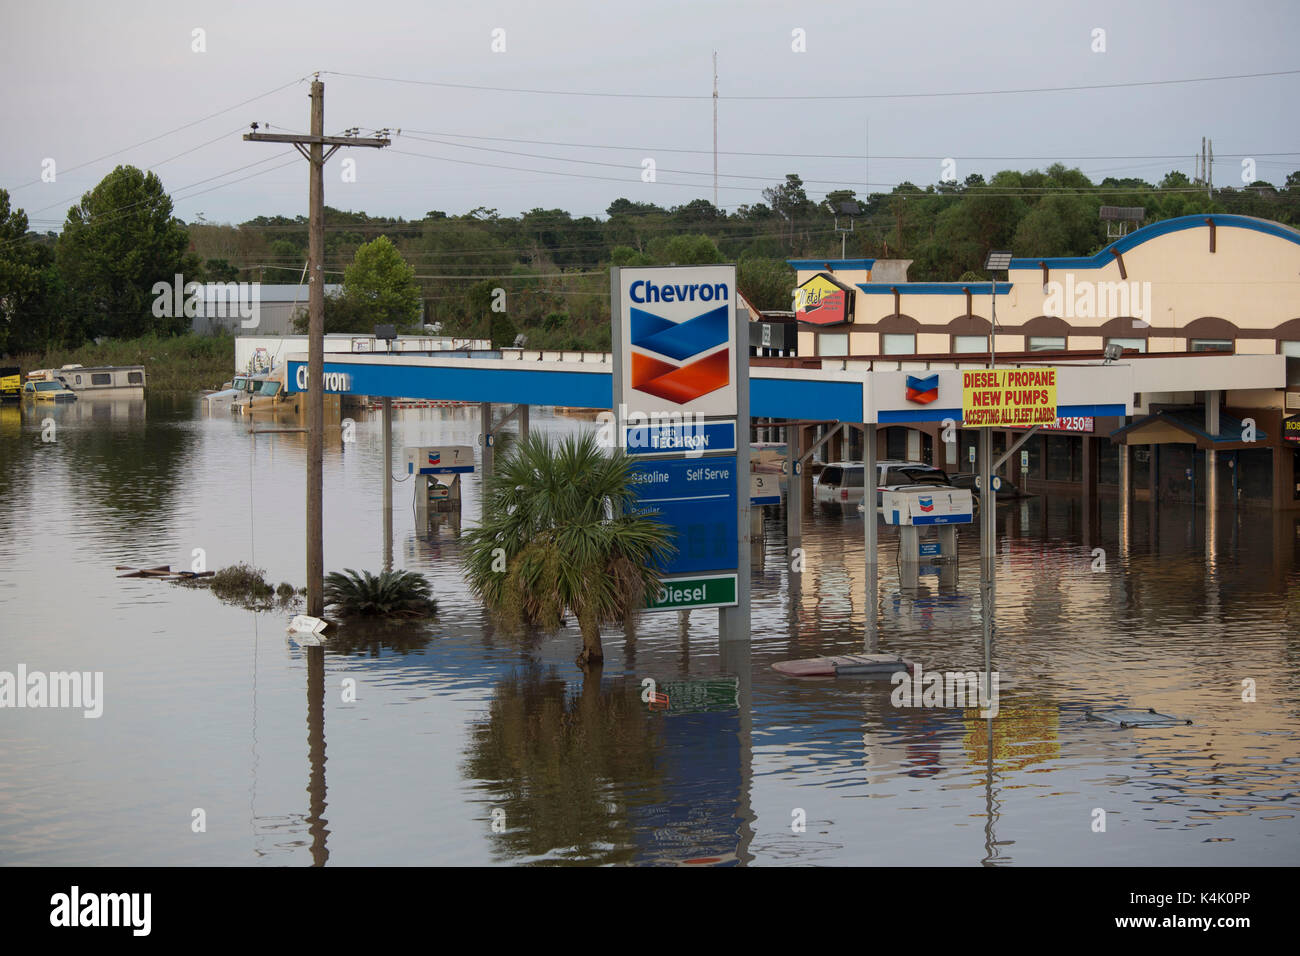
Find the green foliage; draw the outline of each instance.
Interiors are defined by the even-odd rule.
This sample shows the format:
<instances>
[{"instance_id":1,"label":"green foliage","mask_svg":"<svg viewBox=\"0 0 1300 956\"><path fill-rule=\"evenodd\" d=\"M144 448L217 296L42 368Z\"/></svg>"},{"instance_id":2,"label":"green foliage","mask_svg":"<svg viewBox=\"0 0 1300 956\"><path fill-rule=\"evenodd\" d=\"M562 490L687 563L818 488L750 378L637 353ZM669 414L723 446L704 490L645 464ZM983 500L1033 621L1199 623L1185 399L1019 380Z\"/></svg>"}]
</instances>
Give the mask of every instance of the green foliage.
<instances>
[{"instance_id":1,"label":"green foliage","mask_svg":"<svg viewBox=\"0 0 1300 956\"><path fill-rule=\"evenodd\" d=\"M737 283L740 291L753 306L761 310L788 311L792 308L792 293L795 283L795 271L781 259L748 258L740 260L737 267Z\"/></svg>"},{"instance_id":2,"label":"green foliage","mask_svg":"<svg viewBox=\"0 0 1300 956\"><path fill-rule=\"evenodd\" d=\"M48 278L42 271L41 254L45 248L23 242L28 226L27 215L21 210L11 210L8 191L0 189L0 354L8 353L10 347L21 348L34 344L19 322L38 302Z\"/></svg>"},{"instance_id":3,"label":"green foliage","mask_svg":"<svg viewBox=\"0 0 1300 956\"><path fill-rule=\"evenodd\" d=\"M193 392L205 388L216 388L231 378L234 343L230 334L204 335L189 333L181 336L148 335L133 339L107 340L101 343L87 343L73 349L53 348L44 351L19 353L15 357L24 374L31 369L52 368L75 363L89 367L108 365L145 365L148 394Z\"/></svg>"},{"instance_id":4,"label":"green foliage","mask_svg":"<svg viewBox=\"0 0 1300 956\"><path fill-rule=\"evenodd\" d=\"M630 482L630 462L620 453L605 455L593 434L566 438L557 443L535 432L499 461L488 488L482 525L465 536L464 562L469 586L508 631L518 632L531 626L554 631L568 612L578 619L586 648L596 660L600 657L600 623L629 619L633 612L643 607L660 584L656 567L673 552L669 529L656 519L634 512L636 496Z\"/></svg>"},{"instance_id":5,"label":"green foliage","mask_svg":"<svg viewBox=\"0 0 1300 956\"><path fill-rule=\"evenodd\" d=\"M224 602L249 606L257 606L268 602L274 593L272 585L265 580L265 571L242 562L222 569L205 579L211 592Z\"/></svg>"},{"instance_id":6,"label":"green foliage","mask_svg":"<svg viewBox=\"0 0 1300 956\"><path fill-rule=\"evenodd\" d=\"M333 572L325 577L324 600L342 616L387 617L427 617L436 613L436 601L432 598L430 584L421 574L407 570L384 571L377 575L346 569L342 572Z\"/></svg>"},{"instance_id":7,"label":"green foliage","mask_svg":"<svg viewBox=\"0 0 1300 956\"><path fill-rule=\"evenodd\" d=\"M344 277L344 298L367 317L367 327L355 331L369 331L377 324L394 324L399 330L408 329L418 320L420 312L420 293L413 268L407 263L387 236L381 235L376 239L360 246Z\"/></svg>"},{"instance_id":8,"label":"green foliage","mask_svg":"<svg viewBox=\"0 0 1300 956\"><path fill-rule=\"evenodd\" d=\"M70 209L57 248L57 270L75 293L73 300L87 336L135 337L148 333L173 334L187 330L190 320L184 316L154 316L154 283L165 282L170 288L176 274L197 278L201 272L198 257L186 251L189 241L185 226L172 216L172 203L157 176L129 166L119 166Z\"/></svg>"},{"instance_id":9,"label":"green foliage","mask_svg":"<svg viewBox=\"0 0 1300 956\"><path fill-rule=\"evenodd\" d=\"M599 350L609 348L608 268L736 261L741 291L761 309L787 310L794 276L784 259L839 258L841 237L834 230L834 203L853 198L864 208L844 246L849 257L910 258L913 281L949 281L971 272L984 281L983 258L992 247L1030 256L1092 255L1107 243L1105 228L1097 216L1100 205L1143 206L1149 222L1180 215L1225 211L1300 226L1300 171L1292 172L1281 187L1216 188L1211 196L1174 170L1155 185L1134 177L1108 178L1095 186L1080 170L1053 163L1044 169L968 175L963 181L923 187L903 182L889 192L859 196L849 188L810 196L799 174L790 173L764 192L764 200L726 212L701 197L670 208L621 198L609 203L606 221L538 207L514 218L481 206L461 216L434 210L413 221L325 207L325 269L346 275L345 294L325 301L326 331L370 333L381 322L410 327L423 305L424 319L451 335L491 338L495 346L511 345L521 332L530 348ZM26 215L0 190L0 353L45 353L76 348L90 338L164 336L189 328L188 318L154 318L152 284L174 278L300 283L307 256L307 217L261 216L236 226L203 222L184 227L171 216L171 204L156 177L124 165L109 175L71 210L62 236L30 234ZM506 312L491 311L495 289L505 290Z\"/></svg>"}]
</instances>

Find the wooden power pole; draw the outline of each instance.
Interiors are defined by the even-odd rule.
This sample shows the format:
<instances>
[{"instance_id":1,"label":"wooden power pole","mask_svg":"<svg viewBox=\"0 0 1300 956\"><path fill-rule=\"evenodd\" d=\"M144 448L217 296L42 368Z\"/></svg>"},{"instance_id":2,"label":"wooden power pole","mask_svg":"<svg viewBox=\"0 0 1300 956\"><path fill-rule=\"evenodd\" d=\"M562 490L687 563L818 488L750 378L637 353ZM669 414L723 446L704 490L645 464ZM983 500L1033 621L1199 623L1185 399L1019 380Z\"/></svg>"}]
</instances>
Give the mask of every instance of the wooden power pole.
<instances>
[{"instance_id":1,"label":"wooden power pole","mask_svg":"<svg viewBox=\"0 0 1300 956\"><path fill-rule=\"evenodd\" d=\"M391 143L385 136L370 138L355 136L328 137L324 135L324 85L317 77L311 84L310 135L259 133L255 131L244 135L244 140L292 144L310 163L309 188L309 341L307 422L308 431L306 529L307 615L321 617L324 611L323 588L323 379L324 295L323 288L324 206L323 165L341 146L361 146L381 148Z\"/></svg>"}]
</instances>

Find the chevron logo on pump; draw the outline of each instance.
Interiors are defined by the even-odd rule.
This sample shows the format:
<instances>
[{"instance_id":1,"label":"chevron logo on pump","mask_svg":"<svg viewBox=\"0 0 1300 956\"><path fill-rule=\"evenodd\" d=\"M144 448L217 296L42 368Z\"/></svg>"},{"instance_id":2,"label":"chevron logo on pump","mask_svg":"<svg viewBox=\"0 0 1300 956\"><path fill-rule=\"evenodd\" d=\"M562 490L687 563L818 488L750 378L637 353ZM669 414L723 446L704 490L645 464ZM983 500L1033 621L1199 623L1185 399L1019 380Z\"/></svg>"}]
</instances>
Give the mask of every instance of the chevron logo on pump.
<instances>
[{"instance_id":1,"label":"chevron logo on pump","mask_svg":"<svg viewBox=\"0 0 1300 956\"><path fill-rule=\"evenodd\" d=\"M936 400L938 396L938 387L939 377L936 373L925 377L911 376L906 376L906 397L909 401L919 404L928 404Z\"/></svg>"},{"instance_id":2,"label":"chevron logo on pump","mask_svg":"<svg viewBox=\"0 0 1300 956\"><path fill-rule=\"evenodd\" d=\"M728 303L679 322L675 322L635 306L630 309L630 343L635 349L631 354L631 384L633 388L678 404L685 404L728 385L730 381L730 348L725 348L697 359L703 353L729 342L732 305ZM635 285L632 298L637 299Z\"/></svg>"}]
</instances>

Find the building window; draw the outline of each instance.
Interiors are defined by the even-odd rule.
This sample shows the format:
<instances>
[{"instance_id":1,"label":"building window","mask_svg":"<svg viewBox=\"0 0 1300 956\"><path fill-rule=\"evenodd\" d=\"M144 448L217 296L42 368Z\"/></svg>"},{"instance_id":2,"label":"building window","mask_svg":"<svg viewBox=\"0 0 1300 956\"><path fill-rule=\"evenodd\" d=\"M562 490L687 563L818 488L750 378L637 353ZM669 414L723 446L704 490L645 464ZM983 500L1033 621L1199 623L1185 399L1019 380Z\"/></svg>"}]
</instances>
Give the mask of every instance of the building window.
<instances>
[{"instance_id":1,"label":"building window","mask_svg":"<svg viewBox=\"0 0 1300 956\"><path fill-rule=\"evenodd\" d=\"M1300 341L1282 341L1280 344L1280 350L1282 355L1290 357L1300 357Z\"/></svg>"},{"instance_id":2,"label":"building window","mask_svg":"<svg viewBox=\"0 0 1300 956\"><path fill-rule=\"evenodd\" d=\"M91 385L104 386L111 384L111 373L92 373L91 378Z\"/></svg>"},{"instance_id":3,"label":"building window","mask_svg":"<svg viewBox=\"0 0 1300 956\"><path fill-rule=\"evenodd\" d=\"M1189 351L1194 352L1233 352L1233 341L1221 339L1191 339L1189 342Z\"/></svg>"},{"instance_id":4,"label":"building window","mask_svg":"<svg viewBox=\"0 0 1300 956\"><path fill-rule=\"evenodd\" d=\"M1066 349L1066 337L1036 337L1032 336L1028 338L1028 351L1032 352L1039 351L1062 351Z\"/></svg>"},{"instance_id":5,"label":"building window","mask_svg":"<svg viewBox=\"0 0 1300 956\"><path fill-rule=\"evenodd\" d=\"M987 353L989 349L988 336L955 335L953 339L953 353Z\"/></svg>"},{"instance_id":6,"label":"building window","mask_svg":"<svg viewBox=\"0 0 1300 956\"><path fill-rule=\"evenodd\" d=\"M128 383L134 385L143 384L144 379L142 372L131 371L133 372L128 372Z\"/></svg>"},{"instance_id":7,"label":"building window","mask_svg":"<svg viewBox=\"0 0 1300 956\"><path fill-rule=\"evenodd\" d=\"M824 333L817 336L818 353L820 356L833 357L848 356L849 337L847 333L828 334Z\"/></svg>"},{"instance_id":8,"label":"building window","mask_svg":"<svg viewBox=\"0 0 1300 956\"><path fill-rule=\"evenodd\" d=\"M883 334L882 339L882 355L911 355L916 354L916 338L914 334Z\"/></svg>"},{"instance_id":9,"label":"building window","mask_svg":"<svg viewBox=\"0 0 1300 956\"><path fill-rule=\"evenodd\" d=\"M1147 340L1140 338L1112 338L1105 339L1106 345L1117 345L1125 349L1135 349L1140 352L1145 353L1147 350Z\"/></svg>"}]
</instances>

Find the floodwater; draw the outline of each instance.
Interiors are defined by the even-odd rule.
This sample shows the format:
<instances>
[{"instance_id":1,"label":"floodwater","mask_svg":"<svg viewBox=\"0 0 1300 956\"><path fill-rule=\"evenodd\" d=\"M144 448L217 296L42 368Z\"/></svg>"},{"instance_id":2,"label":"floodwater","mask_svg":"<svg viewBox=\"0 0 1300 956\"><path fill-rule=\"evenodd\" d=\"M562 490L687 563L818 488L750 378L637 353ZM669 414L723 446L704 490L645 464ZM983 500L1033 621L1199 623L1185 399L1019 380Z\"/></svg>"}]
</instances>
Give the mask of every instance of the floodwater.
<instances>
[{"instance_id":1,"label":"floodwater","mask_svg":"<svg viewBox=\"0 0 1300 956\"><path fill-rule=\"evenodd\" d=\"M769 668L777 660L862 650L865 638L862 524L855 514L808 514L800 574L789 570L781 513L770 508L755 560L752 643L717 644L715 613L644 615L634 644L607 630L604 672L584 679L572 662L580 646L574 630L524 641L493 632L461 581L458 542L448 530L430 541L415 538L410 482L394 485L394 565L426 573L442 606L437 623L385 632L346 630L322 652L300 649L284 633L290 610L251 612L158 580L118 579L113 565L190 567L200 549L209 569L249 560L272 580L303 584L303 434L249 435L241 419L204 417L196 400L160 399L0 411L0 671L103 671L103 716L91 720L75 709L0 708L0 863L80 865L633 864L1293 864L1300 861L1300 536L1295 519L1226 511L1207 534L1203 511L1138 503L1123 520L1116 502L1103 500L1095 521L1082 520L1078 499L1029 499L1000 506L994 665L1000 676L999 715L986 721L970 708L895 708L888 680L794 681ZM956 583L925 574L915 589L900 589L892 530L881 529L877 651L897 651L930 671L979 670L984 662L976 531L962 533ZM326 444L326 569L382 566L379 428L361 414L354 444ZM477 408L398 411L393 472L400 472L402 445L476 443ZM703 712L654 711L641 701L642 680L734 682L740 704ZM1128 729L1087 718L1088 708L1152 708L1192 720L1190 725ZM563 433L593 426L535 408L532 427ZM477 477L466 486L465 524L478 515ZM55 419L55 442L42 441L42 419Z\"/></svg>"}]
</instances>

